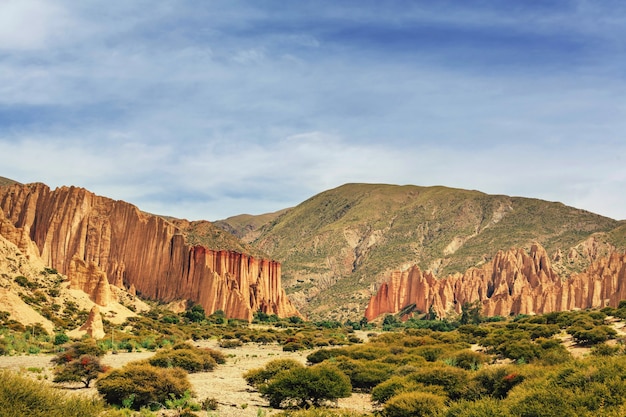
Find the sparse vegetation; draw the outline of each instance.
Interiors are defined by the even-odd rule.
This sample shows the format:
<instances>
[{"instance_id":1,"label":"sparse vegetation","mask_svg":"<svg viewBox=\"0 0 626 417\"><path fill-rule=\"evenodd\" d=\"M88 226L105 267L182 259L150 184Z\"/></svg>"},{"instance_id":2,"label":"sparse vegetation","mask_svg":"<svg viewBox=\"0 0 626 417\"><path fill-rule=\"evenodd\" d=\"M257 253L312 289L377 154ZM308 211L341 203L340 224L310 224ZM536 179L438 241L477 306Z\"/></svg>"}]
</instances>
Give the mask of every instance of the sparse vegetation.
<instances>
[{"instance_id":1,"label":"sparse vegetation","mask_svg":"<svg viewBox=\"0 0 626 417\"><path fill-rule=\"evenodd\" d=\"M122 368L114 370L96 382L97 390L109 404L128 407L137 410L143 407L164 407L167 400L176 400L185 397L191 389L186 372L179 368L161 368L152 366L148 364L129 364Z\"/></svg>"},{"instance_id":2,"label":"sparse vegetation","mask_svg":"<svg viewBox=\"0 0 626 417\"><path fill-rule=\"evenodd\" d=\"M1 370L0 378L0 417L26 416L33 417L94 417L100 415L104 408L102 401L75 396L69 396L45 384L16 374L12 372Z\"/></svg>"}]
</instances>

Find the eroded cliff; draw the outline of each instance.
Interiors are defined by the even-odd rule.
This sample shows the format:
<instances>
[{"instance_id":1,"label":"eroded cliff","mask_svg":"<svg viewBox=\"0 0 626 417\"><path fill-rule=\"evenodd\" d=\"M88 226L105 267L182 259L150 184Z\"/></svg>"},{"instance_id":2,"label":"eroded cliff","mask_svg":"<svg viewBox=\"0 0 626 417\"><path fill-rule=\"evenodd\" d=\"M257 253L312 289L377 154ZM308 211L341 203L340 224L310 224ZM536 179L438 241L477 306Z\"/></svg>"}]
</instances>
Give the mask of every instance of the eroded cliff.
<instances>
[{"instance_id":1,"label":"eroded cliff","mask_svg":"<svg viewBox=\"0 0 626 417\"><path fill-rule=\"evenodd\" d=\"M281 268L279 263L228 250L212 250L202 246L188 245L180 228L161 217L144 213L131 204L98 196L82 188L64 187L53 190L43 184L31 184L0 187L0 206L5 218L18 231L12 231L12 237L25 247L32 240L45 264L69 276L73 287L85 289L99 305L106 301L107 293L106 282L119 287L133 288L142 296L166 302L185 299L201 304L208 314L222 309L228 317L250 319L257 310L282 316L299 314L288 299L281 285Z\"/></svg>"},{"instance_id":2,"label":"eroded cliff","mask_svg":"<svg viewBox=\"0 0 626 417\"><path fill-rule=\"evenodd\" d=\"M616 307L621 299L626 299L626 254L614 253L596 260L584 271L563 279L554 272L545 249L537 244L531 247L529 252L519 249L498 252L492 261L479 268L471 268L463 274L456 274L438 280L431 272L423 272L416 265L404 271L393 272L388 280L381 285L376 293L370 300L364 316L371 320L384 313L396 313L413 304L418 311L427 312L432 307L440 318L452 313L460 313L464 303L478 301L482 303L482 313L487 316L518 314L544 313L582 308L603 307L608 305Z\"/></svg>"}]
</instances>

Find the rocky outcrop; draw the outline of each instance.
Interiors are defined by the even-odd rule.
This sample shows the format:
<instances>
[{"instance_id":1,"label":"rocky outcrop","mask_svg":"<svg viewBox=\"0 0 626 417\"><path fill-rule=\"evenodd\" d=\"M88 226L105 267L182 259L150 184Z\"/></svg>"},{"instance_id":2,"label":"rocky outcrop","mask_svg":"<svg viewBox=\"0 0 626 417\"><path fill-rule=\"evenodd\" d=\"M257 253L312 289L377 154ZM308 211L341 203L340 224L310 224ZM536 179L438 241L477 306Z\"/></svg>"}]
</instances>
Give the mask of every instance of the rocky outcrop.
<instances>
[{"instance_id":1,"label":"rocky outcrop","mask_svg":"<svg viewBox=\"0 0 626 417\"><path fill-rule=\"evenodd\" d=\"M99 269L93 261L88 264L77 256L74 256L67 272L67 275L70 281L70 288L81 290L89 295L92 301L101 306L106 306L113 300L111 288L105 273Z\"/></svg>"},{"instance_id":2,"label":"rocky outcrop","mask_svg":"<svg viewBox=\"0 0 626 417\"><path fill-rule=\"evenodd\" d=\"M89 315L85 323L80 327L78 331L82 333L83 332L91 337L95 339L101 339L105 337L105 332L103 326L103 322L100 314L100 310L97 305L94 305L90 311Z\"/></svg>"},{"instance_id":3,"label":"rocky outcrop","mask_svg":"<svg viewBox=\"0 0 626 417\"><path fill-rule=\"evenodd\" d=\"M404 271L393 272L388 281L382 284L367 306L365 317L371 320L384 313L396 313L413 304L418 311L427 312L432 307L440 318L452 313L460 313L464 303L478 301L482 302L482 313L486 316L542 313L592 307L617 306L620 300L626 299L626 254L613 253L609 256L598 259L584 272L575 274L564 280L553 271L546 251L539 245L533 245L528 253L521 249L498 252L491 262L479 268L471 268L463 274L457 274L440 279L428 272L423 272L416 265Z\"/></svg>"},{"instance_id":4,"label":"rocky outcrop","mask_svg":"<svg viewBox=\"0 0 626 417\"><path fill-rule=\"evenodd\" d=\"M250 319L257 310L281 316L298 315L297 311L289 301L281 285L281 265L275 261L254 258L245 254L224 250L218 251L188 244L180 229L163 218L142 212L131 204L98 196L84 189L75 187L62 187L52 191L46 185L38 183L0 187L0 210L13 227L28 235L46 264L69 276L73 287L87 291L96 303L103 305L110 296L106 283L126 288L133 286L141 296L167 302L184 299L201 304L208 314L222 309L228 317Z\"/></svg>"}]
</instances>

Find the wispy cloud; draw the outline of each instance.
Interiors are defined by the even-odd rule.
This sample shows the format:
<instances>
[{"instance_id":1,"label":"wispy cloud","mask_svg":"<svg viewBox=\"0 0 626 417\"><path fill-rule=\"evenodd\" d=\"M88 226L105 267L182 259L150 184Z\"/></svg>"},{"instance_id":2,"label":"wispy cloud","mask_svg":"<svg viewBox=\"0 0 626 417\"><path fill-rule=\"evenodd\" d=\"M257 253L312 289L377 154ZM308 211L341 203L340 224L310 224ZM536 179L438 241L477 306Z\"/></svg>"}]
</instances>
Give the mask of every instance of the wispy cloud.
<instances>
[{"instance_id":1,"label":"wispy cloud","mask_svg":"<svg viewBox=\"0 0 626 417\"><path fill-rule=\"evenodd\" d=\"M235 1L226 3L168 2L88 2L11 0L0 3L0 175L20 180L85 186L95 192L135 203L145 210L192 218L216 219L243 212L260 213L294 205L315 193L348 182L382 182L425 185L437 184L560 201L617 218L626 218L625 174L623 134L626 130L624 65L625 7L621 2L410 2L330 2L300 3Z\"/></svg>"}]
</instances>

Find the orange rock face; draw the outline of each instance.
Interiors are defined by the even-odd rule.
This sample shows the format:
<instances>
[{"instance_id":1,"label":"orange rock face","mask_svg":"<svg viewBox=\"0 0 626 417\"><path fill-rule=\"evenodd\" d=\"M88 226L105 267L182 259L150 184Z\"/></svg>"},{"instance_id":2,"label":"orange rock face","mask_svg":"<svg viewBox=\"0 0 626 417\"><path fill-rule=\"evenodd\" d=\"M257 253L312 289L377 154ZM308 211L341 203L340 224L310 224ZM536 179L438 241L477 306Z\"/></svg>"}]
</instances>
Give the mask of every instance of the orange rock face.
<instances>
[{"instance_id":1,"label":"orange rock face","mask_svg":"<svg viewBox=\"0 0 626 417\"><path fill-rule=\"evenodd\" d=\"M88 318L84 324L79 328L79 331L83 331L91 337L95 339L100 339L104 338L105 334L103 327L103 323L98 306L94 305L90 311Z\"/></svg>"},{"instance_id":2,"label":"orange rock face","mask_svg":"<svg viewBox=\"0 0 626 417\"><path fill-rule=\"evenodd\" d=\"M405 271L392 273L390 279L381 285L376 295L371 298L365 313L366 319L371 320L384 313L395 313L413 303L420 312L427 312L432 307L440 318L454 312L460 313L463 303L478 301L482 302L482 314L488 316L518 314L537 314L581 308L604 307L608 305L616 307L621 299L626 299L626 254L613 253L608 257L597 260L585 271L563 280L552 270L549 257L541 246L535 244L528 253L522 250L499 251L492 261L480 268L471 268L463 274L457 274L439 279L415 266Z\"/></svg>"},{"instance_id":3,"label":"orange rock face","mask_svg":"<svg viewBox=\"0 0 626 417\"><path fill-rule=\"evenodd\" d=\"M189 246L177 227L160 217L144 213L131 204L98 196L82 188L62 187L52 191L44 183L0 187L0 208L6 218L21 234L13 232L17 238L27 233L38 249L39 253L46 264L69 276L74 287L83 289L99 304L106 303L110 293L106 287L105 282L121 287L133 287L139 295L166 302L185 299L201 304L208 314L222 309L229 318L251 319L254 312L259 310L284 317L299 314L288 299L281 285L281 269L279 263L230 251L214 251L201 246Z\"/></svg>"}]
</instances>

